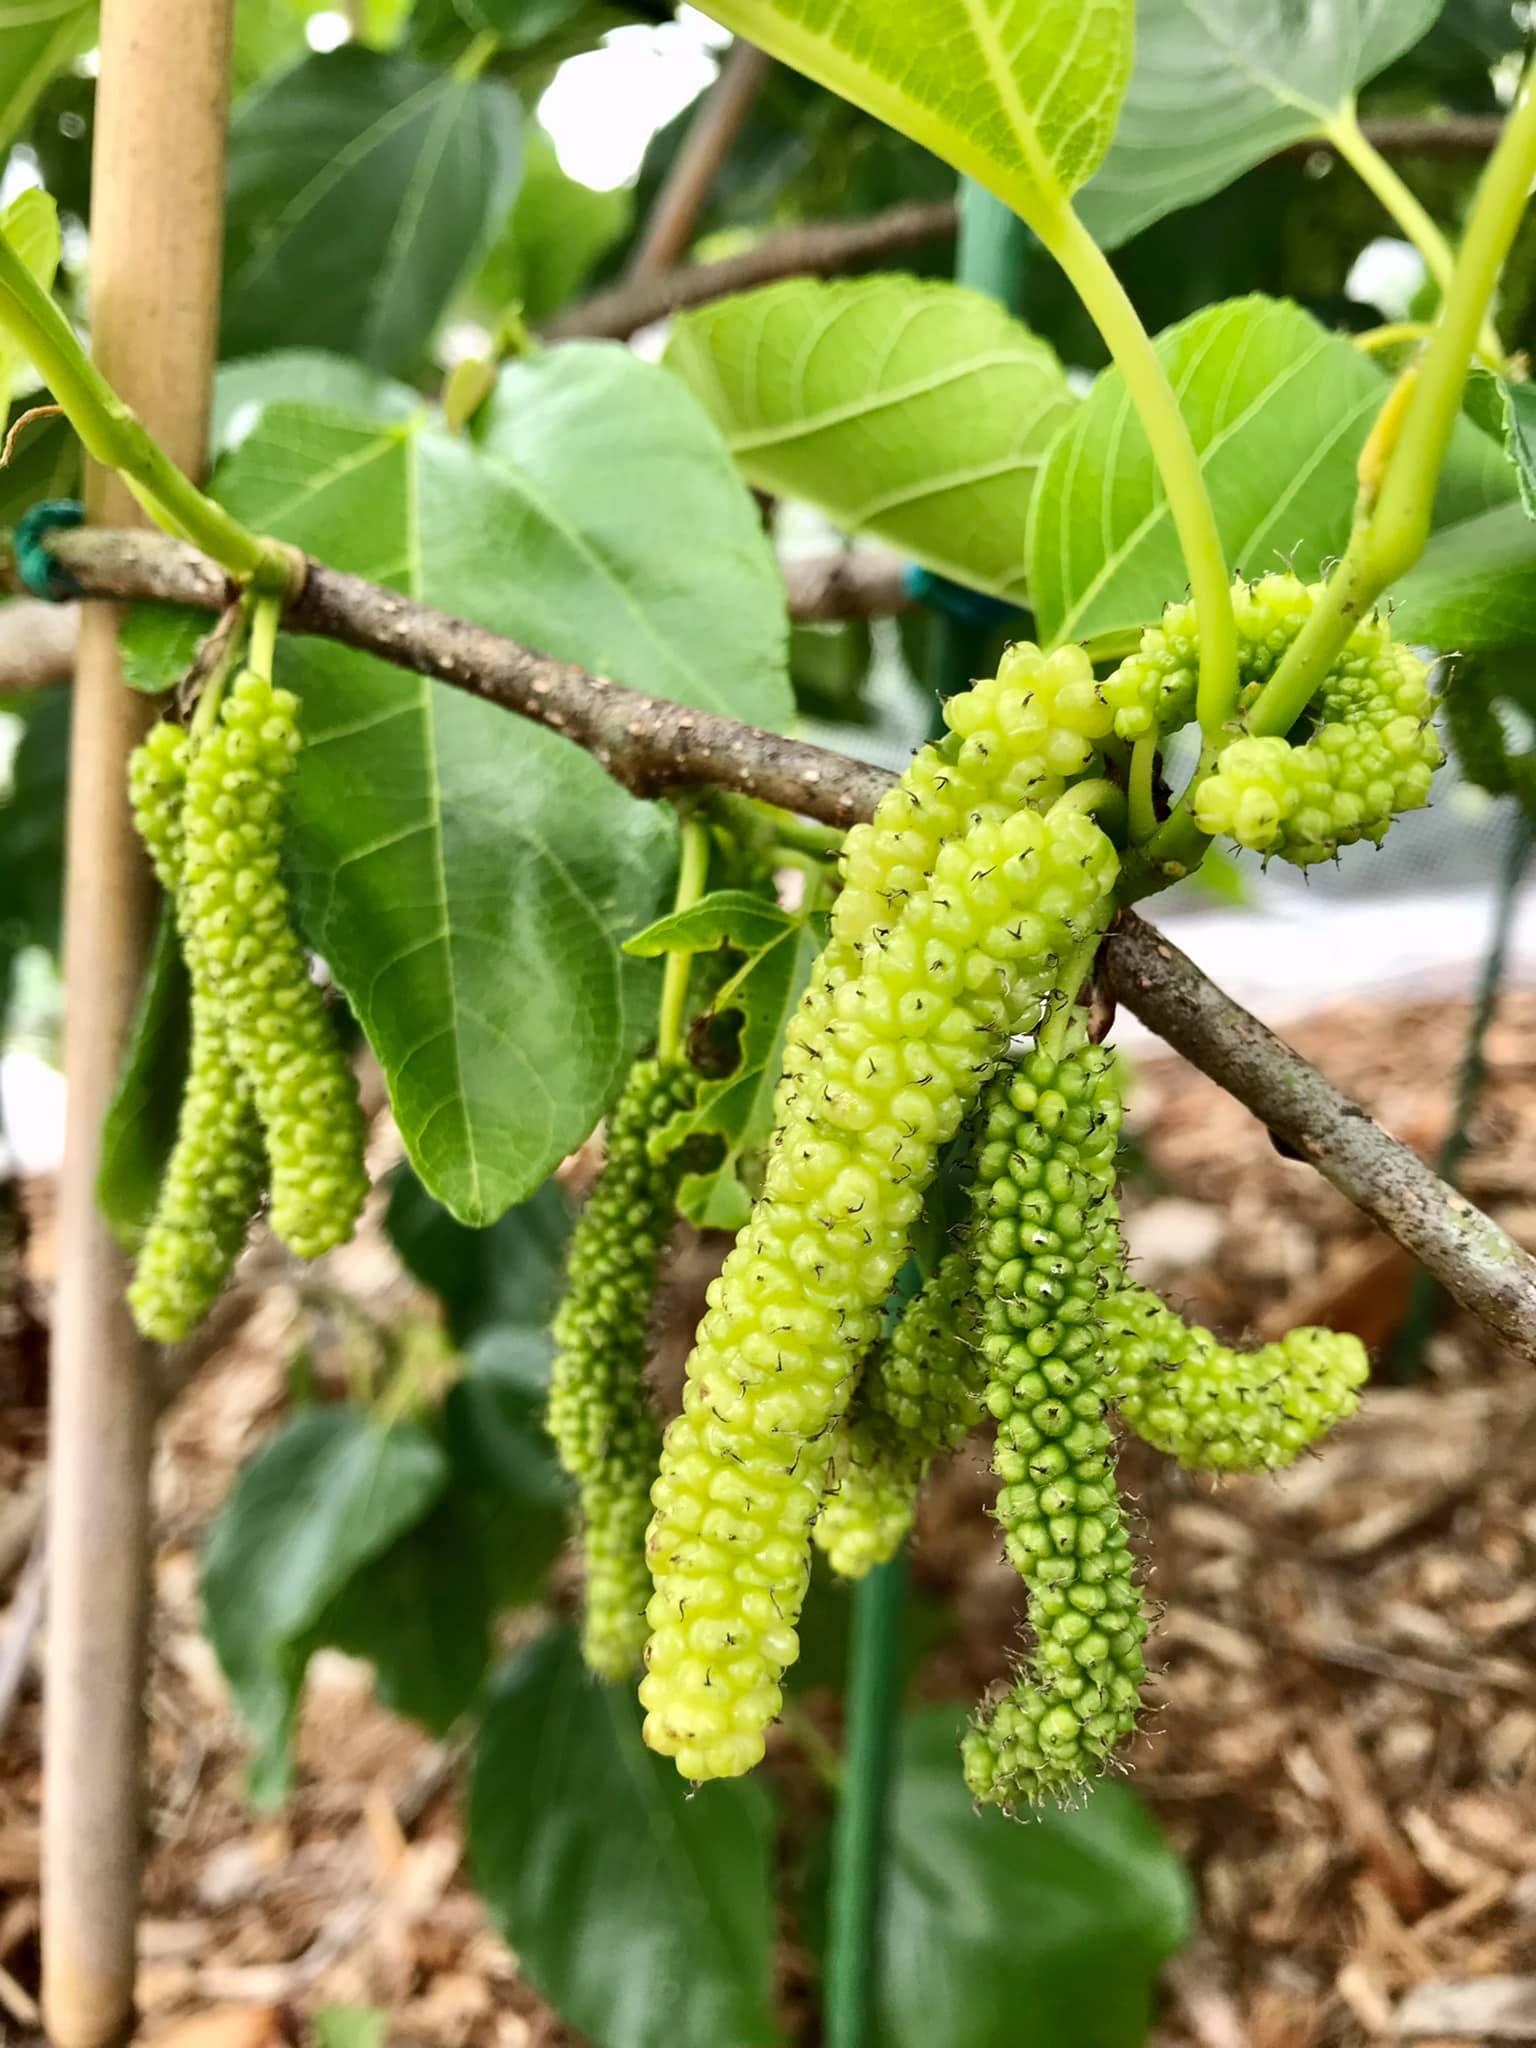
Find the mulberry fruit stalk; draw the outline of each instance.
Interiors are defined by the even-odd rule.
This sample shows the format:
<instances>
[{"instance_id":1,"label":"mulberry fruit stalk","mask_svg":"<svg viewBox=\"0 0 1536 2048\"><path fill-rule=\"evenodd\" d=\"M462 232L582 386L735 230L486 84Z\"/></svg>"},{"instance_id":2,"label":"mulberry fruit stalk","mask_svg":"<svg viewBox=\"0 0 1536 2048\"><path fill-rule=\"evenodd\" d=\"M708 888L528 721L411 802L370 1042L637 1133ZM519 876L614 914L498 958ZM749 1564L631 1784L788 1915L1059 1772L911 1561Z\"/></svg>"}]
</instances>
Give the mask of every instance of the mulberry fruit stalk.
<instances>
[{"instance_id":1,"label":"mulberry fruit stalk","mask_svg":"<svg viewBox=\"0 0 1536 2048\"><path fill-rule=\"evenodd\" d=\"M1234 1474L1281 1469L1355 1411L1370 1368L1365 1350L1355 1335L1303 1326L1249 1353L1224 1346L1208 1329L1187 1323L1147 1288L1124 1287L1106 1296L1101 1313L1108 1353L1106 1388L1124 1422L1141 1438L1190 1468Z\"/></svg>"},{"instance_id":2,"label":"mulberry fruit stalk","mask_svg":"<svg viewBox=\"0 0 1536 2048\"><path fill-rule=\"evenodd\" d=\"M971 1311L972 1278L968 1254L952 1252L903 1311L889 1339L863 1369L851 1409L838 1431L830 1458L827 1494L813 1529L813 1537L839 1575L856 1580L894 1555L911 1527L920 1490L935 1459L961 1445L980 1420L983 1373Z\"/></svg>"},{"instance_id":3,"label":"mulberry fruit stalk","mask_svg":"<svg viewBox=\"0 0 1536 2048\"><path fill-rule=\"evenodd\" d=\"M279 1238L301 1256L313 1257L349 1238L367 1192L362 1116L354 1077L292 924L280 858L288 788L299 745L296 698L248 669L227 689L216 721L197 747L188 770L183 818L183 878L178 900L180 925L194 985L218 1010L234 1056L251 1089L271 1165L271 1225Z\"/></svg>"},{"instance_id":4,"label":"mulberry fruit stalk","mask_svg":"<svg viewBox=\"0 0 1536 2048\"><path fill-rule=\"evenodd\" d=\"M266 1162L250 1091L234 1060L218 1006L193 977L189 1069L178 1119L177 1134L128 1292L129 1309L141 1334L159 1342L178 1342L188 1336L220 1296L264 1187ZM130 799L136 824L162 886L174 894L180 880L183 805L190 748L185 730L163 722L154 728L130 759Z\"/></svg>"},{"instance_id":5,"label":"mulberry fruit stalk","mask_svg":"<svg viewBox=\"0 0 1536 2048\"><path fill-rule=\"evenodd\" d=\"M1112 844L1083 811L1016 812L999 823L985 817L939 847L930 880L863 943L857 974L831 984L814 976L804 1004L823 1020L800 1038L796 1085L780 1090L763 1191L711 1291L688 1368L683 1412L666 1433L648 1545L654 1584L643 1698L647 1741L692 1780L740 1774L757 1762L780 1703L779 1678L798 1653L795 1628L808 1577L811 1523L821 1502L831 1445L943 1144L953 1135L1027 995L1049 988L1063 954L1104 919L1119 865Z\"/></svg>"},{"instance_id":6,"label":"mulberry fruit stalk","mask_svg":"<svg viewBox=\"0 0 1536 2048\"><path fill-rule=\"evenodd\" d=\"M657 1163L647 1153L650 1135L694 1099L692 1069L645 1059L634 1066L608 1125L606 1162L571 1239L565 1295L554 1321L555 1350L546 1420L563 1468L578 1483L586 1577L583 1652L588 1666L605 1679L625 1679L639 1663L646 1636L645 1611L652 1587L644 1553L652 1484L662 1436L645 1383L650 1319L663 1249L672 1227L685 1153L679 1149Z\"/></svg>"},{"instance_id":7,"label":"mulberry fruit stalk","mask_svg":"<svg viewBox=\"0 0 1536 2048\"><path fill-rule=\"evenodd\" d=\"M1107 1358L1099 1311L1106 1261L1116 1256L1115 1157L1121 1113L1112 1052L1088 1044L1081 1015L1072 1015L1059 1056L1038 1048L1013 1072L1000 1074L984 1096L973 1200L976 1271L988 1379L984 1402L996 1429L995 1466L1002 1483L995 1508L1009 1557L1026 1582L1034 1651L1011 1690L985 1707L962 1743L966 1780L976 1798L1008 1808L1060 1794L1096 1772L1135 1724L1146 1625L1115 1479L1115 1446L1106 1416Z\"/></svg>"}]
</instances>

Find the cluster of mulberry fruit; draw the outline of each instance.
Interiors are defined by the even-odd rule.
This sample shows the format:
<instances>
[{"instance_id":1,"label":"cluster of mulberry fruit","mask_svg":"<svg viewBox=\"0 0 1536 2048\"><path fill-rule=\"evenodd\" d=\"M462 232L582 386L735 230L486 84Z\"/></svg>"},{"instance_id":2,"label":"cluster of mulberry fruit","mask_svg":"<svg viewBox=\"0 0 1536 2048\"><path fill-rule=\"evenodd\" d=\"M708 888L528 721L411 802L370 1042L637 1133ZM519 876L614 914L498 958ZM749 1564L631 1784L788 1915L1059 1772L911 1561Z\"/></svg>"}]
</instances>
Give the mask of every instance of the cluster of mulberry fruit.
<instances>
[{"instance_id":1,"label":"cluster of mulberry fruit","mask_svg":"<svg viewBox=\"0 0 1536 2048\"><path fill-rule=\"evenodd\" d=\"M1217 758L1194 792L1194 818L1203 832L1304 866L1333 857L1341 847L1366 839L1379 844L1394 817L1427 803L1432 776L1444 757L1431 722L1432 703L1426 667L1412 651L1395 643L1385 622L1374 617L1361 622L1328 672L1308 713L1304 734L1260 737L1239 733L1217 744ZM1165 734L1188 722L1194 713L1200 630L1193 605L1173 604L1104 685L1118 737L1133 741ZM1322 585L1309 586L1287 573L1233 586L1239 653L1239 713L1250 710L1310 615Z\"/></svg>"},{"instance_id":2,"label":"cluster of mulberry fruit","mask_svg":"<svg viewBox=\"0 0 1536 2048\"><path fill-rule=\"evenodd\" d=\"M1110 841L1086 813L1023 810L996 824L984 818L940 845L930 878L864 940L856 972L829 989L824 1022L793 1045L761 1195L711 1291L688 1366L683 1412L666 1433L648 1547L655 1584L643 1698L647 1740L693 1780L741 1773L757 1762L780 1704L779 1679L799 1651L795 1629L809 1574L811 1538L836 1434L938 1161L1019 1017L1026 990L1037 998L1065 957L1106 914L1119 864ZM814 975L808 1003L823 999Z\"/></svg>"},{"instance_id":3,"label":"cluster of mulberry fruit","mask_svg":"<svg viewBox=\"0 0 1536 2048\"><path fill-rule=\"evenodd\" d=\"M265 1188L270 1191L272 1229L294 1251L311 1258L349 1238L367 1192L361 1112L355 1080L293 926L280 858L288 789L299 745L296 698L248 669L231 684L208 731L195 743L180 729L162 724L149 735L130 762L130 797L138 827L161 883L174 895L178 929L191 980L192 1048L175 1145L129 1292L130 1309L143 1333L165 1342L185 1338L218 1296Z\"/></svg>"},{"instance_id":4,"label":"cluster of mulberry fruit","mask_svg":"<svg viewBox=\"0 0 1536 2048\"><path fill-rule=\"evenodd\" d=\"M1175 606L1132 663L1100 682L1082 650L1011 649L996 673L946 706L948 728L846 841L828 941L789 1027L757 1202L710 1289L688 1363L681 1411L658 1440L643 1377L648 1306L676 1195L676 1165L653 1158L686 1075L649 1062L636 1069L609 1131L609 1164L575 1240L549 1417L564 1463L581 1484L586 1539L588 1663L611 1676L634 1661L645 1578L645 1739L692 1781L739 1774L757 1763L779 1708L815 1549L845 1579L892 1557L909 1530L928 1469L984 1425L992 1430L1003 1546L1026 1585L1031 1643L1012 1686L986 1704L964 1742L964 1773L977 1798L1009 1807L1061 1795L1104 1763L1135 1725L1146 1621L1114 1465L1122 1425L1189 1464L1216 1471L1265 1471L1286 1462L1352 1411L1366 1365L1354 1339L1305 1330L1251 1354L1231 1351L1126 1279L1115 1195L1119 1103L1114 1055L1093 1043L1074 996L1115 905L1121 857L1094 813L1133 740L1189 713L1199 649L1192 622ZM1422 677L1374 626L1357 635L1323 691L1317 731L1392 731L1385 699L1423 735ZM916 1238L942 1154L971 1186L969 1221L883 1337L887 1299ZM1244 687L1251 699L1283 656L1313 599L1294 579L1271 579L1243 597ZM643 1478L654 1467L642 1556ZM1014 1059L1019 1034L1038 1034L1034 1051Z\"/></svg>"},{"instance_id":5,"label":"cluster of mulberry fruit","mask_svg":"<svg viewBox=\"0 0 1536 2048\"><path fill-rule=\"evenodd\" d=\"M1200 637L1191 607L1175 605L1107 680L1080 649L1010 648L993 675L946 705L947 728L845 842L827 943L789 1026L755 1204L706 1297L676 1418L663 1432L645 1379L651 1312L687 1158L667 1141L699 1082L681 1056L637 1063L609 1120L606 1163L572 1239L546 1418L562 1464L577 1484L585 1565L584 1655L595 1674L620 1681L642 1660L646 1741L693 1781L743 1773L759 1760L780 1705L815 1550L850 1580L892 1557L908 1534L929 1469L983 1427L990 1432L1002 1545L1025 1586L1029 1638L1012 1681L984 1703L963 1742L964 1777L977 1799L1009 1808L1059 1796L1101 1768L1135 1727L1147 1620L1115 1463L1121 1427L1189 1466L1227 1474L1279 1468L1354 1411L1367 1363L1355 1339L1308 1328L1249 1353L1230 1349L1127 1278L1115 1194L1120 1105L1115 1055L1093 1042L1079 994L1121 888L1121 849L1094 811L1118 821L1129 745L1155 741L1194 713ZM294 698L249 671L236 679L201 737L159 727L132 763L134 816L176 913L192 985L193 1051L179 1134L130 1295L140 1326L163 1339L184 1335L216 1295L265 1189L276 1234L308 1256L350 1234L366 1190L355 1085L293 929L280 861L285 797L298 745ZM1438 754L1423 667L1372 620L1356 630L1291 738L1221 735L1191 801L1200 827L1302 862L1383 831L1394 813L1423 802ZM1242 711L1252 709L1311 613L1316 592L1278 575L1237 589ZM892 1287L962 1186L967 1217L889 1327Z\"/></svg>"}]
</instances>

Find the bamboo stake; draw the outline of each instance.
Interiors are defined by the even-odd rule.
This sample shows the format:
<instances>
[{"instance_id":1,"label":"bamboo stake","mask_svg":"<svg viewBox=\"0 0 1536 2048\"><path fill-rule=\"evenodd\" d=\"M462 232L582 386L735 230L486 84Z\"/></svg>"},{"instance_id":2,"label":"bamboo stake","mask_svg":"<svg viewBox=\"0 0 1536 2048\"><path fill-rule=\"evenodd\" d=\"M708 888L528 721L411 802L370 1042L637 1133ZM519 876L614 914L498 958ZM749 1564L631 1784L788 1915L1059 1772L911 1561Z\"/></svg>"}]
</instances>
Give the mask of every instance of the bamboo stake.
<instances>
[{"instance_id":1,"label":"bamboo stake","mask_svg":"<svg viewBox=\"0 0 1536 2048\"><path fill-rule=\"evenodd\" d=\"M59 1201L59 1273L51 1364L50 1610L45 1719L44 2011L55 2048L112 2048L131 2037L141 1846L142 1677L147 1618L148 1480L156 1381L123 1306L124 1265L95 1204L100 1132L147 950L151 906L147 869L134 839L125 793L125 758L147 724L148 704L123 687L117 656L115 607L87 607L80 626L69 799L65 921L67 1129ZM217 331L230 0L105 0L101 22L91 229L92 328L96 361L182 468L202 469ZM92 468L85 487L90 518L116 525L141 522L134 500L113 474Z\"/></svg>"}]
</instances>

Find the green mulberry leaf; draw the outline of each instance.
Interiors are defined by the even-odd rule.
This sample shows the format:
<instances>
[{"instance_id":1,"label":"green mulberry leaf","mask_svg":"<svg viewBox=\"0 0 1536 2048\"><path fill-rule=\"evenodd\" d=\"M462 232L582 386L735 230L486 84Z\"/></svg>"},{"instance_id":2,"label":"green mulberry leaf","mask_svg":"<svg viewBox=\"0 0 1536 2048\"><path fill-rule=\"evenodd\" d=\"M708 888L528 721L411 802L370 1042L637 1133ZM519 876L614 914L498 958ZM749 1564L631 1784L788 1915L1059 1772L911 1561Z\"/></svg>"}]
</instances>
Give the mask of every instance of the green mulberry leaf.
<instances>
[{"instance_id":1,"label":"green mulberry leaf","mask_svg":"<svg viewBox=\"0 0 1536 2048\"><path fill-rule=\"evenodd\" d=\"M336 1406L300 1415L244 1466L212 1529L203 1564L202 1588L209 1636L239 1708L258 1744L249 1779L253 1803L272 1806L285 1796L292 1776L288 1746L315 1623L355 1572L421 1519L446 1486L449 1466L441 1448L423 1429L408 1423L386 1430L358 1408Z\"/></svg>"},{"instance_id":2,"label":"green mulberry leaf","mask_svg":"<svg viewBox=\"0 0 1536 2048\"><path fill-rule=\"evenodd\" d=\"M1284 565L1310 580L1348 539L1357 457L1387 391L1382 373L1344 338L1329 333L1294 303L1253 295L1208 308L1160 335L1156 344L1193 437L1231 567L1250 578ZM1029 587L1042 639L1055 643L1124 632L1155 620L1169 597L1185 588L1186 574L1161 482L1118 370L1105 371L1052 444L1033 500L1028 543ZM1458 421L1436 505L1439 521L1464 519L1514 494L1514 477L1498 445L1466 419Z\"/></svg>"},{"instance_id":3,"label":"green mulberry leaf","mask_svg":"<svg viewBox=\"0 0 1536 2048\"><path fill-rule=\"evenodd\" d=\"M720 2048L770 2048L782 2041L771 2010L774 1922L771 1878L772 1808L761 1784L723 1784L694 1799L669 1765L642 1747L639 1711L628 1689L594 1685L581 1660L573 1630L541 1634L509 1663L485 1709L472 1762L466 1805L469 1852L477 1887L527 1977L571 2025L606 2048L676 2048L680 2040Z\"/></svg>"},{"instance_id":4,"label":"green mulberry leaf","mask_svg":"<svg viewBox=\"0 0 1536 2048\"><path fill-rule=\"evenodd\" d=\"M771 54L881 119L994 192L1031 223L1051 214L1093 174L1109 145L1132 63L1132 0L919 0L899 10L880 0L711 0L706 12Z\"/></svg>"},{"instance_id":5,"label":"green mulberry leaf","mask_svg":"<svg viewBox=\"0 0 1536 2048\"><path fill-rule=\"evenodd\" d=\"M1024 603L1024 537L1033 488L1048 446L1076 404L1054 352L988 297L950 285L899 276L831 283L802 278L721 301L677 320L666 357L714 418L744 475L759 488L816 504L846 530L875 534L930 569L1015 604Z\"/></svg>"},{"instance_id":6,"label":"green mulberry leaf","mask_svg":"<svg viewBox=\"0 0 1536 2048\"><path fill-rule=\"evenodd\" d=\"M1253 0L1137 0L1134 66L1111 149L1079 201L1079 212L1104 247L1113 247L1162 216L1216 193L1258 162L1310 137L1326 137L1353 116L1355 90L1418 41L1439 14L1445 0L1290 0L1284 5L1255 5Z\"/></svg>"}]
</instances>

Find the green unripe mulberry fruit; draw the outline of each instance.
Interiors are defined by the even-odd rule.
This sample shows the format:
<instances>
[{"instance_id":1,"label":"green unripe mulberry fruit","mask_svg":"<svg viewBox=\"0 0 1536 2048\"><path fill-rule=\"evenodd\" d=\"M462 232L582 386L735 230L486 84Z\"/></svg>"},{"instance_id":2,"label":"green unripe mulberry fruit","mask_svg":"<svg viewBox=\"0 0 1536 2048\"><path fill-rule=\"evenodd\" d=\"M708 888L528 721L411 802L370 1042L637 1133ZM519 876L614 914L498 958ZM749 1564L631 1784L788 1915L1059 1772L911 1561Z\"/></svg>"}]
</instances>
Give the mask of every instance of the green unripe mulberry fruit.
<instances>
[{"instance_id":1,"label":"green unripe mulberry fruit","mask_svg":"<svg viewBox=\"0 0 1536 2048\"><path fill-rule=\"evenodd\" d=\"M263 1192L266 1162L249 1087L234 1060L219 1008L194 973L191 1006L192 1032L188 1075L178 1120L177 1135L128 1293L129 1307L140 1333L159 1342L178 1342L190 1334L221 1293ZM162 886L174 894L181 878L184 797L191 747L185 730L162 722L130 757L129 786L134 819Z\"/></svg>"},{"instance_id":2,"label":"green unripe mulberry fruit","mask_svg":"<svg viewBox=\"0 0 1536 2048\"><path fill-rule=\"evenodd\" d=\"M1146 1626L1115 1480L1114 1442L1105 1417L1105 1348L1099 1318L1104 1242L1114 1205L1116 1142L1121 1119L1112 1052L1087 1045L1082 1022L1074 1019L1061 1057L1039 1050L987 1089L973 1198L976 1274L989 1376L984 1403L996 1426L997 1513L1009 1557L1026 1582L1035 1649L1011 1692L986 1707L962 1744L966 1779L976 1798L1008 1807L1062 1793L1097 1771L1135 1724Z\"/></svg>"},{"instance_id":3,"label":"green unripe mulberry fruit","mask_svg":"<svg viewBox=\"0 0 1536 2048\"><path fill-rule=\"evenodd\" d=\"M894 1555L911 1527L920 1491L934 1460L959 1446L978 1424L984 1372L970 1315L971 1269L968 1254L950 1254L902 1313L891 1336L864 1367L850 1412L840 1427L830 1459L827 1494L813 1529L813 1537L839 1575L856 1580Z\"/></svg>"},{"instance_id":4,"label":"green unripe mulberry fruit","mask_svg":"<svg viewBox=\"0 0 1536 2048\"><path fill-rule=\"evenodd\" d=\"M167 1344L187 1338L221 1294L261 1199L267 1164L249 1087L233 1057L218 1008L194 982L190 1062L175 1144L163 1177L152 1222L137 1259L127 1298L136 1326L144 1336Z\"/></svg>"},{"instance_id":5,"label":"green unripe mulberry fruit","mask_svg":"<svg viewBox=\"0 0 1536 2048\"><path fill-rule=\"evenodd\" d=\"M182 813L191 748L186 729L164 721L156 724L129 758L129 793L134 822L162 888L174 895L179 885L182 860Z\"/></svg>"},{"instance_id":6,"label":"green unripe mulberry fruit","mask_svg":"<svg viewBox=\"0 0 1536 2048\"><path fill-rule=\"evenodd\" d=\"M1365 1348L1354 1335L1306 1326L1249 1353L1223 1346L1208 1329L1187 1324L1148 1289L1130 1286L1107 1295L1101 1311L1108 1349L1107 1391L1127 1425L1145 1440L1190 1468L1231 1473L1273 1470L1287 1465L1355 1410L1369 1370Z\"/></svg>"},{"instance_id":7,"label":"green unripe mulberry fruit","mask_svg":"<svg viewBox=\"0 0 1536 2048\"><path fill-rule=\"evenodd\" d=\"M1084 650L1072 644L1045 655L1033 643L1019 643L1006 649L995 675L950 698L943 708L950 735L918 751L898 785L883 796L871 821L850 829L839 860L843 886L832 908L829 943L817 964L804 1000L791 1022L779 1107L787 1107L808 1067L803 1047L814 1042L828 1019L835 990L858 975L860 949L873 931L893 924L910 898L928 886L941 846L980 822L998 823L1026 805L1040 810L1060 795L1068 780L1096 764L1098 743L1111 733L1112 713Z\"/></svg>"},{"instance_id":8,"label":"green unripe mulberry fruit","mask_svg":"<svg viewBox=\"0 0 1536 2048\"><path fill-rule=\"evenodd\" d=\"M562 1465L579 1488L586 1576L583 1652L589 1667L608 1680L626 1678L639 1664L646 1636L645 1610L651 1589L644 1542L662 1435L645 1384L649 1328L661 1256L674 1221L676 1194L686 1155L679 1150L654 1163L647 1151L649 1137L694 1098L692 1069L645 1060L634 1066L608 1125L606 1162L573 1235L567 1265L567 1291L554 1321L555 1351L546 1420Z\"/></svg>"},{"instance_id":9,"label":"green unripe mulberry fruit","mask_svg":"<svg viewBox=\"0 0 1536 2048\"><path fill-rule=\"evenodd\" d=\"M248 670L228 689L215 724L197 747L187 777L180 920L188 961L219 1007L232 1051L250 1085L271 1165L271 1226L284 1244L310 1258L348 1239L367 1193L362 1118L355 1081L291 922L280 858L287 793L299 744L296 698Z\"/></svg>"},{"instance_id":10,"label":"green unripe mulberry fruit","mask_svg":"<svg viewBox=\"0 0 1536 2048\"><path fill-rule=\"evenodd\" d=\"M1384 620L1376 616L1360 622L1317 689L1305 737L1236 735L1221 746L1214 768L1195 788L1193 814L1201 830L1304 866L1333 856L1340 847L1365 839L1379 843L1395 815L1424 805L1443 752L1433 730L1427 668L1411 650L1396 644ZM1138 647L1103 684L1119 737L1132 741L1173 731L1194 715L1200 640L1196 609L1187 602L1168 606L1159 625L1146 629ZM1238 646L1239 712L1250 711L1312 613L1322 586L1304 584L1292 574L1275 574L1232 586Z\"/></svg>"},{"instance_id":11,"label":"green unripe mulberry fruit","mask_svg":"<svg viewBox=\"0 0 1536 2048\"><path fill-rule=\"evenodd\" d=\"M1017 812L998 824L985 820L940 848L930 884L863 947L858 976L831 989L824 1025L801 1041L795 1088L781 1091L763 1191L712 1289L689 1363L683 1413L666 1433L648 1547L656 1590L649 1608L646 1740L693 1779L738 1775L757 1762L780 1704L779 1677L799 1651L795 1628L808 1577L811 1523L820 1505L831 1444L942 1147L953 1135L1003 1038L1055 975L1060 957L1104 917L1119 865L1111 843L1086 814Z\"/></svg>"}]
</instances>

